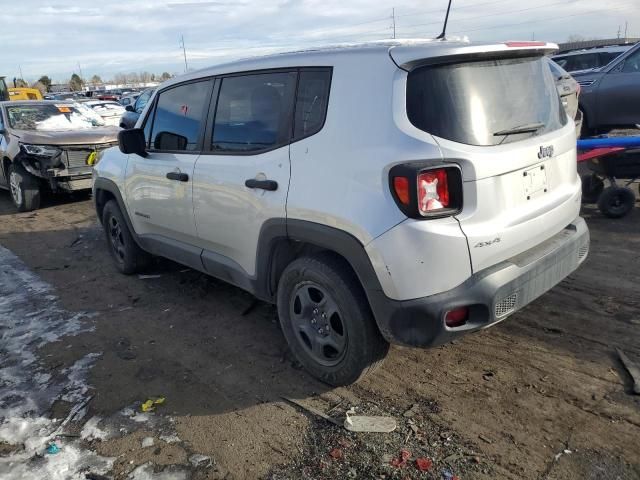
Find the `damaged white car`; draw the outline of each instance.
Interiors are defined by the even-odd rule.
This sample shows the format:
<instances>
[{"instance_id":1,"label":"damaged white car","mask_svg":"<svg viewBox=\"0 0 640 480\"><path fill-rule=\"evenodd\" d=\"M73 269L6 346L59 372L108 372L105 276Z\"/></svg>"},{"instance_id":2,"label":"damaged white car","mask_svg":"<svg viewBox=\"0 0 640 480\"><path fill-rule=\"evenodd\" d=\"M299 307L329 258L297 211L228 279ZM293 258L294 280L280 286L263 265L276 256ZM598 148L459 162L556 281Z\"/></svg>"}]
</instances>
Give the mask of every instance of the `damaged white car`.
<instances>
[{"instance_id":1,"label":"damaged white car","mask_svg":"<svg viewBox=\"0 0 640 480\"><path fill-rule=\"evenodd\" d=\"M75 191L91 189L92 171L98 152L117 144L118 127L106 126L98 115L89 115L77 104L71 102L41 101L9 102L0 102L0 157L2 161L0 168L0 188L10 189L12 199L17 209L22 212L38 209L40 205L41 193L45 188L54 191Z\"/></svg>"}]
</instances>

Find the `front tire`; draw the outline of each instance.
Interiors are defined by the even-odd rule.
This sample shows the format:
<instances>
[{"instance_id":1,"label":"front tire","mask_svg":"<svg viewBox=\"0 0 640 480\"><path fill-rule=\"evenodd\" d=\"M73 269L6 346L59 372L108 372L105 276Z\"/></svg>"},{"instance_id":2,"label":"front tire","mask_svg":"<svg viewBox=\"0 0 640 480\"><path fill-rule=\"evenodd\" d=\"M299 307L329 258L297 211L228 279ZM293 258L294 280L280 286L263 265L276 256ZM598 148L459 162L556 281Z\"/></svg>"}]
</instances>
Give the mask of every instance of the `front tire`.
<instances>
[{"instance_id":1,"label":"front tire","mask_svg":"<svg viewBox=\"0 0 640 480\"><path fill-rule=\"evenodd\" d=\"M390 346L380 334L359 281L348 266L339 259L327 254L316 257L304 257L294 260L285 270L280 279L277 296L278 313L283 333L293 354L311 375L324 382L336 386L348 385L371 373L382 363Z\"/></svg>"},{"instance_id":2,"label":"front tire","mask_svg":"<svg viewBox=\"0 0 640 480\"><path fill-rule=\"evenodd\" d=\"M40 189L39 180L27 172L22 165L14 163L9 166L8 172L9 178L9 184L12 201L19 212L26 212L36 210L40 207L41 194Z\"/></svg>"},{"instance_id":3,"label":"front tire","mask_svg":"<svg viewBox=\"0 0 640 480\"><path fill-rule=\"evenodd\" d=\"M635 204L635 194L630 188L622 187L610 186L603 191L598 202L598 207L602 214L610 218L621 218L628 214L633 208Z\"/></svg>"},{"instance_id":4,"label":"front tire","mask_svg":"<svg viewBox=\"0 0 640 480\"><path fill-rule=\"evenodd\" d=\"M118 270L122 273L128 275L141 271L150 263L151 256L140 248L135 241L129 229L122 213L118 205L115 200L110 200L105 204L103 212L102 221L105 234L110 253Z\"/></svg>"}]
</instances>

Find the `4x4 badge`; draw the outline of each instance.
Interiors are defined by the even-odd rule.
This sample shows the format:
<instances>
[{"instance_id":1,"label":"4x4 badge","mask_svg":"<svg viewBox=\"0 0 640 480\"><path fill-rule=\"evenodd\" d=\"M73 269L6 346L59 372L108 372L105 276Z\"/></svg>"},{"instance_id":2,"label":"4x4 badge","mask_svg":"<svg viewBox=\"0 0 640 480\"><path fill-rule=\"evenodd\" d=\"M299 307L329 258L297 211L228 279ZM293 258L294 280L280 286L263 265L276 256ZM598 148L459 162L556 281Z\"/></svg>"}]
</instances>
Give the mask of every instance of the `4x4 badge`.
<instances>
[{"instance_id":1,"label":"4x4 badge","mask_svg":"<svg viewBox=\"0 0 640 480\"><path fill-rule=\"evenodd\" d=\"M473 246L475 247L473 248L479 248L487 246L490 246L497 243L500 243L501 239L500 237L496 237L495 239L489 241L485 241L479 242Z\"/></svg>"},{"instance_id":2,"label":"4x4 badge","mask_svg":"<svg viewBox=\"0 0 640 480\"><path fill-rule=\"evenodd\" d=\"M554 149L553 146L546 146L548 147L541 146L539 151L538 154L538 158L541 159L548 157L552 157L554 153Z\"/></svg>"}]
</instances>

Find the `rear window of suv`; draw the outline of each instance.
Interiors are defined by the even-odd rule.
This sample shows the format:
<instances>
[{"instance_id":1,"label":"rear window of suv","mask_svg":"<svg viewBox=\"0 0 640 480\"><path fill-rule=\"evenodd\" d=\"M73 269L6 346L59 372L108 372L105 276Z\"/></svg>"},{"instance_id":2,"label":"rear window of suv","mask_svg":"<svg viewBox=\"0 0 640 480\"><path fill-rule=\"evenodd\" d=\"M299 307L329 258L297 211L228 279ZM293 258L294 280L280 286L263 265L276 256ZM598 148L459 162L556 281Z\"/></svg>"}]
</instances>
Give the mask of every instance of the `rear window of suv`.
<instances>
[{"instance_id":1,"label":"rear window of suv","mask_svg":"<svg viewBox=\"0 0 640 480\"><path fill-rule=\"evenodd\" d=\"M509 143L544 134L562 128L568 121L559 99L552 74L544 58L540 57L514 58L420 67L408 74L406 99L408 118L414 126L437 137L469 145L488 146Z\"/></svg>"}]
</instances>

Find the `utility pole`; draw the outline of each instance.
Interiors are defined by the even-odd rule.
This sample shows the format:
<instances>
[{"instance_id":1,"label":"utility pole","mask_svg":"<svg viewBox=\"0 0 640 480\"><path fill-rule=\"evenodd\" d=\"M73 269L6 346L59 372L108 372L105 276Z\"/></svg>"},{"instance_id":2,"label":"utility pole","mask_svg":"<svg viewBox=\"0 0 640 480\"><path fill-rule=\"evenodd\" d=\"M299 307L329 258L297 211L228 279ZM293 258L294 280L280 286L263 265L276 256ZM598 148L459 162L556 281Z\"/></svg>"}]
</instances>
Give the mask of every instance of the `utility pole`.
<instances>
[{"instance_id":1,"label":"utility pole","mask_svg":"<svg viewBox=\"0 0 640 480\"><path fill-rule=\"evenodd\" d=\"M78 61L77 65L79 70L81 83L84 84L84 79L83 74L80 63Z\"/></svg>"},{"instance_id":2,"label":"utility pole","mask_svg":"<svg viewBox=\"0 0 640 480\"><path fill-rule=\"evenodd\" d=\"M393 39L397 38L396 37L396 29L395 12L395 8L392 8L392 17L393 35Z\"/></svg>"},{"instance_id":3,"label":"utility pole","mask_svg":"<svg viewBox=\"0 0 640 480\"><path fill-rule=\"evenodd\" d=\"M188 70L188 66L187 61L186 50L184 41L184 37L185 36L181 35L181 46L183 50L184 59L185 67L185 74Z\"/></svg>"},{"instance_id":4,"label":"utility pole","mask_svg":"<svg viewBox=\"0 0 640 480\"><path fill-rule=\"evenodd\" d=\"M619 26L617 33L617 38L620 39L621 31L621 27Z\"/></svg>"},{"instance_id":5,"label":"utility pole","mask_svg":"<svg viewBox=\"0 0 640 480\"><path fill-rule=\"evenodd\" d=\"M21 65L19 65L19 69L20 75L21 80L24 80L23 74L22 72Z\"/></svg>"}]
</instances>

